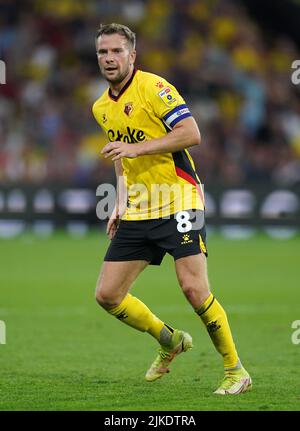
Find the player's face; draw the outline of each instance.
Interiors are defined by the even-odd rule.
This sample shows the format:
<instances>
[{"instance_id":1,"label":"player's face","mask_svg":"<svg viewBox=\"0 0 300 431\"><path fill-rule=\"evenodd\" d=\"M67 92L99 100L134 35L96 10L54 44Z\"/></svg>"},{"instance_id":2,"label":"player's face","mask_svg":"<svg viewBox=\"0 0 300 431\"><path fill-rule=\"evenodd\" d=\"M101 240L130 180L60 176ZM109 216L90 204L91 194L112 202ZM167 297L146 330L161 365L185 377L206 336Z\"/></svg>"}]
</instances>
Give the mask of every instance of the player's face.
<instances>
[{"instance_id":1,"label":"player's face","mask_svg":"<svg viewBox=\"0 0 300 431\"><path fill-rule=\"evenodd\" d=\"M96 42L96 49L99 67L102 74L107 81L113 84L121 83L131 71L134 63L136 54L134 50L131 49L127 40L124 36L117 34L106 35L104 34L99 37Z\"/></svg>"}]
</instances>

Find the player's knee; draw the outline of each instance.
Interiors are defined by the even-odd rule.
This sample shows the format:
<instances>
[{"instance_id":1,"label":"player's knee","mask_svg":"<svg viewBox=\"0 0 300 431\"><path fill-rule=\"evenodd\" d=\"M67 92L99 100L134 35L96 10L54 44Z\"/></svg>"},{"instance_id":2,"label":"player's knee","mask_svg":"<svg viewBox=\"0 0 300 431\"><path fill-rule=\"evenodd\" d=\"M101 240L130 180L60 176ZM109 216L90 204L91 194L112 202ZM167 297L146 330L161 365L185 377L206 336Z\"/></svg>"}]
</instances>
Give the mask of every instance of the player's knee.
<instances>
[{"instance_id":1,"label":"player's knee","mask_svg":"<svg viewBox=\"0 0 300 431\"><path fill-rule=\"evenodd\" d=\"M110 296L111 296L109 292L106 288L105 284L103 283L103 279L100 275L97 281L95 292L95 297L96 301L101 307L105 308L107 304L108 306L109 304L111 299Z\"/></svg>"},{"instance_id":2,"label":"player's knee","mask_svg":"<svg viewBox=\"0 0 300 431\"><path fill-rule=\"evenodd\" d=\"M187 284L182 285L182 289L184 294L190 303L193 303L195 299L199 296L199 289L192 285L187 283Z\"/></svg>"},{"instance_id":3,"label":"player's knee","mask_svg":"<svg viewBox=\"0 0 300 431\"><path fill-rule=\"evenodd\" d=\"M109 291L97 286L95 293L95 297L96 301L99 305L105 309L108 309L118 305L118 301L117 300Z\"/></svg>"},{"instance_id":4,"label":"player's knee","mask_svg":"<svg viewBox=\"0 0 300 431\"><path fill-rule=\"evenodd\" d=\"M191 304L192 305L196 307L200 303L209 295L209 287L208 283L204 280L200 280L186 279L181 282L181 287L183 292L187 299Z\"/></svg>"}]
</instances>

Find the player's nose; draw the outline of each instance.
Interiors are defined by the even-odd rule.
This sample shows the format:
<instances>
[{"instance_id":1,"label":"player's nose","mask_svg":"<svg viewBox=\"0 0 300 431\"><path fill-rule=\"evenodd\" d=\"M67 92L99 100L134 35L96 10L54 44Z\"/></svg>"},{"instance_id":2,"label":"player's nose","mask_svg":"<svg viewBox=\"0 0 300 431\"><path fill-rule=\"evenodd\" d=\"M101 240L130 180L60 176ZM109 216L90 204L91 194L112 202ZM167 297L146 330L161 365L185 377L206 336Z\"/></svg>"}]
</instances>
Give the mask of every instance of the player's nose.
<instances>
[{"instance_id":1,"label":"player's nose","mask_svg":"<svg viewBox=\"0 0 300 431\"><path fill-rule=\"evenodd\" d=\"M114 54L109 52L108 52L105 59L107 64L112 63L114 60Z\"/></svg>"}]
</instances>

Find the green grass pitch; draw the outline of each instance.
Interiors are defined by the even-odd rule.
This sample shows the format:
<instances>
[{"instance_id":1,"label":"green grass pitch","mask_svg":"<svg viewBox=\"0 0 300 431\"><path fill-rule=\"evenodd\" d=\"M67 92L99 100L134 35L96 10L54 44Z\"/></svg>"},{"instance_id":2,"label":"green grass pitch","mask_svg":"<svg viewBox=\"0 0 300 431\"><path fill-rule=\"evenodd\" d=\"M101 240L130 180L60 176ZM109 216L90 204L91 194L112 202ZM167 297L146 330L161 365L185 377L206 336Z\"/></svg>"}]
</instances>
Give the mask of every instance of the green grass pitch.
<instances>
[{"instance_id":1,"label":"green grass pitch","mask_svg":"<svg viewBox=\"0 0 300 431\"><path fill-rule=\"evenodd\" d=\"M237 397L222 397L211 394L222 376L222 360L213 347L202 323L187 303L177 284L172 258L166 257L161 267L148 267L133 287L132 292L146 303L164 322L192 333L194 341L193 350L178 357L171 366L171 373L154 383L144 382L144 373L156 355L157 347L155 340L147 334L140 333L121 323L99 308L94 299L94 287L108 241L104 234L93 233L82 239L71 238L62 232L48 239L25 235L13 240L1 240L0 245L1 266L0 275L0 319L6 323L6 345L0 344L0 410L145 410L149 411L220 410L300 410L300 396L299 373L300 346L292 343L292 321L300 319L299 258L300 237L284 241L274 240L262 235L243 241L226 240L214 234L208 239L209 257L208 264L212 290L227 312L241 359L253 378L254 390Z\"/></svg>"}]
</instances>

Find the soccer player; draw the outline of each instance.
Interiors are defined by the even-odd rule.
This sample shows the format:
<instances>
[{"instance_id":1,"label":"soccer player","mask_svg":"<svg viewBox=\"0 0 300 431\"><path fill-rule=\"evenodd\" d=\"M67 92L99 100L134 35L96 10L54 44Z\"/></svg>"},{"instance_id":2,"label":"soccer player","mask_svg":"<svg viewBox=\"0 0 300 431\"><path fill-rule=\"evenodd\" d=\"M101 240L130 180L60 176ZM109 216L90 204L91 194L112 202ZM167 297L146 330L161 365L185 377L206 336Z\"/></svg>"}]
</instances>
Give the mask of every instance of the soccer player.
<instances>
[{"instance_id":1,"label":"soccer player","mask_svg":"<svg viewBox=\"0 0 300 431\"><path fill-rule=\"evenodd\" d=\"M215 394L238 394L251 389L251 378L242 365L237 353L225 311L210 291L206 263L207 257L205 227L203 223L199 225L199 215L204 214L204 203L201 183L195 171L194 164L187 148L199 145L201 141L200 132L184 100L175 88L163 78L154 74L135 69L135 34L126 26L114 23L101 26L96 35L96 52L101 73L108 83L110 88L93 104L93 114L109 140L100 153L109 158L114 162L118 185L118 196L115 208L107 224L107 232L111 240L96 287L96 300L106 311L131 327L150 334L160 343L159 353L145 375L147 381L154 381L169 372L169 364L179 354L192 348L192 338L188 333L174 328L161 320L141 301L129 293L130 288L137 277L149 264L159 265L167 252L174 257L176 274L183 293L204 324L216 349L223 356L225 375ZM167 187L172 191L162 198L159 193Z\"/></svg>"}]
</instances>

